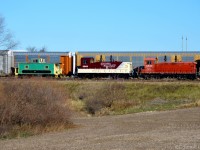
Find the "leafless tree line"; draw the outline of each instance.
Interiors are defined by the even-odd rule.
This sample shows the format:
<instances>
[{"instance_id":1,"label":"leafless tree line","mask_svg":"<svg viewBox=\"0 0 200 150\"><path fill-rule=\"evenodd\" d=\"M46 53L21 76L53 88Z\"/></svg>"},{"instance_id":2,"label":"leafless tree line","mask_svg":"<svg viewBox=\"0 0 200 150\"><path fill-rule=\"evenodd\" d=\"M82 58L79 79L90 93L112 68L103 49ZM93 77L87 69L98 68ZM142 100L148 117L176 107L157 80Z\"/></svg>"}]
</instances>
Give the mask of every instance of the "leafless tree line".
<instances>
[{"instance_id":1,"label":"leafless tree line","mask_svg":"<svg viewBox=\"0 0 200 150\"><path fill-rule=\"evenodd\" d=\"M25 49L29 52L47 52L47 48L44 46L41 48L37 48L34 46L30 46Z\"/></svg>"},{"instance_id":2,"label":"leafless tree line","mask_svg":"<svg viewBox=\"0 0 200 150\"><path fill-rule=\"evenodd\" d=\"M0 49L11 49L16 47L19 43L19 42L14 41L14 39L12 33L8 30L7 30L5 25L5 21L4 17L0 16Z\"/></svg>"}]
</instances>

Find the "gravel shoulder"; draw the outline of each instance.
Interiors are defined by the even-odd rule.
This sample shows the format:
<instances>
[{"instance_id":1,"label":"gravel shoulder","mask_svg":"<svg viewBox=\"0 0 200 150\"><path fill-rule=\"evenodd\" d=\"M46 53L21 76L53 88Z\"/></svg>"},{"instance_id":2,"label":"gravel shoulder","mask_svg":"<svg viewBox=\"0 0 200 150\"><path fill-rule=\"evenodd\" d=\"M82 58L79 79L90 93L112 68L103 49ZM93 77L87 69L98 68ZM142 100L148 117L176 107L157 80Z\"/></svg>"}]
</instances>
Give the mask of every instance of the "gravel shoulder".
<instances>
[{"instance_id":1,"label":"gravel shoulder","mask_svg":"<svg viewBox=\"0 0 200 150\"><path fill-rule=\"evenodd\" d=\"M171 149L181 149L179 150L188 149L193 150L200 149L200 107L196 107L198 108L193 108L169 111L159 112L149 112L133 114L113 116L97 117L76 117L71 120L79 127L62 132L50 133L32 137L26 138L7 140L1 140L0 143L1 150L12 150L16 149L25 150L29 149L35 150L39 149L46 150L60 149L75 150L126 150L138 149L141 150L146 149L150 150Z\"/></svg>"}]
</instances>

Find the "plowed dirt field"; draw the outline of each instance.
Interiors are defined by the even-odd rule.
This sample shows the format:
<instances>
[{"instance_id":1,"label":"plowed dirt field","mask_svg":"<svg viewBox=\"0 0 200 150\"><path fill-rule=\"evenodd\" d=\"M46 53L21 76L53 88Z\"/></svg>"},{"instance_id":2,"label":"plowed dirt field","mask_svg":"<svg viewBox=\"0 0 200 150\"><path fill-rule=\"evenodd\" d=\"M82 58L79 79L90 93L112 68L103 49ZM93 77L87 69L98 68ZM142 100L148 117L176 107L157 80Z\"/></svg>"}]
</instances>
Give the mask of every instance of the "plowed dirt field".
<instances>
[{"instance_id":1,"label":"plowed dirt field","mask_svg":"<svg viewBox=\"0 0 200 150\"><path fill-rule=\"evenodd\" d=\"M133 114L115 116L95 117L75 117L71 120L79 127L62 132L56 133L50 133L37 136L33 136L28 138L24 138L8 140L0 140L0 149L3 150L49 150L57 149L70 150L134 150L132 149L142 150L146 149L151 150L171 149L173 150L177 149L180 150L187 149L191 150L200 149L200 107L194 108L177 110L160 112L149 112Z\"/></svg>"}]
</instances>

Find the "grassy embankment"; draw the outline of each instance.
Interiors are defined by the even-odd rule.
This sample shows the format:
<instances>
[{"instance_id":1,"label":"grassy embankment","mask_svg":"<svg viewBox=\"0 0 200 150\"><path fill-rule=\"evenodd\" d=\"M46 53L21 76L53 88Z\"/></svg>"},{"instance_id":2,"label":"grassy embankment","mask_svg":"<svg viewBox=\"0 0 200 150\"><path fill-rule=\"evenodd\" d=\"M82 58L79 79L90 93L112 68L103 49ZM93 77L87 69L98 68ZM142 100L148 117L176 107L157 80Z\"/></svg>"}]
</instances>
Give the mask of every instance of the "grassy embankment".
<instances>
[{"instance_id":1,"label":"grassy embankment","mask_svg":"<svg viewBox=\"0 0 200 150\"><path fill-rule=\"evenodd\" d=\"M81 82L74 82L66 83L66 86L70 94L72 107L77 111L85 112L94 115L124 114L148 111L155 111L168 110L182 108L191 107L195 107L200 106L200 84L192 82L153 82L140 82L136 83L134 82L115 82L117 81L109 82L85 82L79 81Z\"/></svg>"}]
</instances>

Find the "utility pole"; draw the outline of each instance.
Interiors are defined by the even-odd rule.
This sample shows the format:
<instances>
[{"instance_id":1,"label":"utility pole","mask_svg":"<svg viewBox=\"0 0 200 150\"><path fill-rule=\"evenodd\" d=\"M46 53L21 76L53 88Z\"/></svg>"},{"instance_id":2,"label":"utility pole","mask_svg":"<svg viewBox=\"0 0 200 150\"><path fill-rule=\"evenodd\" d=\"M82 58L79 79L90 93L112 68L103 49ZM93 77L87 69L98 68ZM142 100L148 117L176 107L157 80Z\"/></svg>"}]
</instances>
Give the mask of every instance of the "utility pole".
<instances>
[{"instance_id":1,"label":"utility pole","mask_svg":"<svg viewBox=\"0 0 200 150\"><path fill-rule=\"evenodd\" d=\"M186 38L186 52L187 50L187 36Z\"/></svg>"},{"instance_id":2,"label":"utility pole","mask_svg":"<svg viewBox=\"0 0 200 150\"><path fill-rule=\"evenodd\" d=\"M182 37L182 52L183 50L183 35Z\"/></svg>"}]
</instances>

